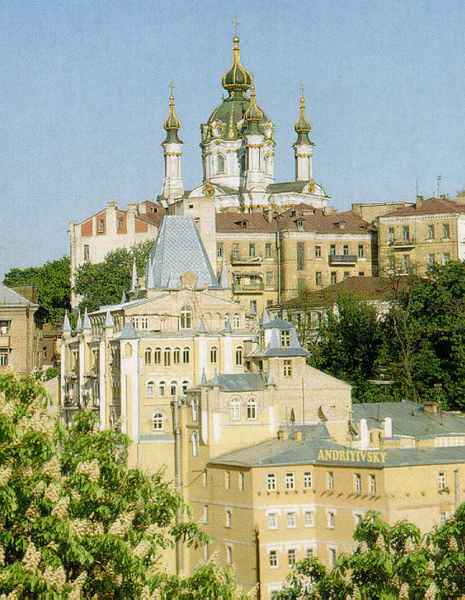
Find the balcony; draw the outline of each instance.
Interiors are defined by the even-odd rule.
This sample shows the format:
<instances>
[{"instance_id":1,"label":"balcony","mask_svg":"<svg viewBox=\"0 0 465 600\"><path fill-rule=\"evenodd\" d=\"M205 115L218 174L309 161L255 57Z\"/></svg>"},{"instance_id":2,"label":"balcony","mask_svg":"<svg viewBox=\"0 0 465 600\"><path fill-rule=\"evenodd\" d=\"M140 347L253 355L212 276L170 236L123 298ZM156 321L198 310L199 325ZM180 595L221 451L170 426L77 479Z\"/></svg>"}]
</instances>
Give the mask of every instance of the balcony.
<instances>
[{"instance_id":1,"label":"balcony","mask_svg":"<svg viewBox=\"0 0 465 600\"><path fill-rule=\"evenodd\" d=\"M253 265L251 266L261 265L263 260L261 256L242 256L236 253L232 253L230 259L231 264L235 266L243 265L244 266Z\"/></svg>"},{"instance_id":2,"label":"balcony","mask_svg":"<svg viewBox=\"0 0 465 600\"><path fill-rule=\"evenodd\" d=\"M410 238L398 240L400 239L392 239L388 240L389 245L395 250L396 249L402 250L405 249L413 248L416 244L415 239L412 237L408 237Z\"/></svg>"},{"instance_id":3,"label":"balcony","mask_svg":"<svg viewBox=\"0 0 465 600\"><path fill-rule=\"evenodd\" d=\"M233 293L238 294L252 294L263 293L264 287L263 281L260 279L255 280L238 280L234 281L233 286Z\"/></svg>"},{"instance_id":4,"label":"balcony","mask_svg":"<svg viewBox=\"0 0 465 600\"><path fill-rule=\"evenodd\" d=\"M358 259L356 255L329 255L329 266L346 266L355 265Z\"/></svg>"}]
</instances>

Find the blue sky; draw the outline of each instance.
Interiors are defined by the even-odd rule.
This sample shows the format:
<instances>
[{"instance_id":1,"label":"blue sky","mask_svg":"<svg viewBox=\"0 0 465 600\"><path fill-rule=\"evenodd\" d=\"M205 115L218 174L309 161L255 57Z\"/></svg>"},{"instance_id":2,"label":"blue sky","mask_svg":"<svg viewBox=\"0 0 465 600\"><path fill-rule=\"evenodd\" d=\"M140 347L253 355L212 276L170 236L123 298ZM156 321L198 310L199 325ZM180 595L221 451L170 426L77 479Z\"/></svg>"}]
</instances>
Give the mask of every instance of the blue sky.
<instances>
[{"instance_id":1,"label":"blue sky","mask_svg":"<svg viewBox=\"0 0 465 600\"><path fill-rule=\"evenodd\" d=\"M3 1L0 6L1 93L0 98L0 185L2 209L0 219L0 273L13 266L32 265L67 253L67 224L79 220L114 198L120 205L153 197L160 191L162 178L161 123L166 115L168 81L175 81L178 113L183 123L182 138L185 142L183 168L186 188L200 181L199 127L219 102L223 91L219 79L231 60L232 18L238 15L243 64L256 76L257 100L276 125L276 180L293 179L292 151L299 82L304 81L316 150L314 177L326 187L336 208L349 208L351 202L414 199L416 179L422 195L433 194L437 175L442 175L442 192L452 194L465 186L465 5L463 0L424 1L332 0L226 1L70 0Z\"/></svg>"}]
</instances>

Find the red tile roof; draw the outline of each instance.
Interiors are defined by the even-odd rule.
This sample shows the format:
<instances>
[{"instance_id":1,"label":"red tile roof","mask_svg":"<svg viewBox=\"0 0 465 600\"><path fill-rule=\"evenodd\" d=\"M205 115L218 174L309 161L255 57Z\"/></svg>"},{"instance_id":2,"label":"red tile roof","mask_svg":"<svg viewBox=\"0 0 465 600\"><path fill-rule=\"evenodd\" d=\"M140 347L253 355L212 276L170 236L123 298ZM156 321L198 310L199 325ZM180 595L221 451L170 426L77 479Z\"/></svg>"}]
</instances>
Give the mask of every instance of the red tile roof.
<instances>
[{"instance_id":1,"label":"red tile roof","mask_svg":"<svg viewBox=\"0 0 465 600\"><path fill-rule=\"evenodd\" d=\"M424 215L443 214L450 214L465 213L465 205L454 200L443 198L433 198L435 197L418 202L412 206L403 207L395 210L384 215L379 218L388 217Z\"/></svg>"}]
</instances>

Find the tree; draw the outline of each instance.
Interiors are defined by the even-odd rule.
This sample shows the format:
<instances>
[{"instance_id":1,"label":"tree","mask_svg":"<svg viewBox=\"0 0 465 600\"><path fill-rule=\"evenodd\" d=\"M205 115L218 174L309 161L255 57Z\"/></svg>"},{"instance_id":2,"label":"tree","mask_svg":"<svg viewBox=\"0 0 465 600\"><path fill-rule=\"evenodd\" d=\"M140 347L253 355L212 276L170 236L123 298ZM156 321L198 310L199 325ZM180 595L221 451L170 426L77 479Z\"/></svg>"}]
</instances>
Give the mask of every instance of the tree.
<instances>
[{"instance_id":1,"label":"tree","mask_svg":"<svg viewBox=\"0 0 465 600\"><path fill-rule=\"evenodd\" d=\"M79 267L76 274L74 290L81 298L80 307L82 311L85 307L89 310L94 310L103 305L114 304L120 302L123 292L129 291L131 284L131 279L134 257L136 260L137 270L139 274L144 272L148 258L153 242L149 240L138 244L129 249L121 248L110 252L102 263L85 263Z\"/></svg>"},{"instance_id":2,"label":"tree","mask_svg":"<svg viewBox=\"0 0 465 600\"><path fill-rule=\"evenodd\" d=\"M62 323L65 311L70 309L70 262L68 257L62 257L62 258L47 262L41 266L25 268L13 268L4 276L4 284L9 287L34 286L38 292L38 301L40 308L37 313L37 319L39 326L47 322L57 326Z\"/></svg>"},{"instance_id":3,"label":"tree","mask_svg":"<svg viewBox=\"0 0 465 600\"><path fill-rule=\"evenodd\" d=\"M464 550L465 538L465 504L446 523L423 536L415 525L404 520L390 527L374 512L369 512L353 534L358 548L350 555L341 555L333 569L327 569L314 559L309 559L299 562L289 576L285 586L278 596L280 600L459 600L465 592Z\"/></svg>"},{"instance_id":4,"label":"tree","mask_svg":"<svg viewBox=\"0 0 465 600\"><path fill-rule=\"evenodd\" d=\"M0 595L11 600L35 598L46 600L110 599L147 599L156 597L163 600L212 598L240 598L230 575L207 563L189 579L167 575L159 563L161 552L178 540L189 546L204 544L206 537L191 520L176 524L175 516L179 508L184 508L181 499L159 475L149 475L126 466L128 438L114 431L98 431L92 413L79 413L69 430L61 428L51 413L44 389L32 378L18 379L9 373L0 377Z\"/></svg>"}]
</instances>

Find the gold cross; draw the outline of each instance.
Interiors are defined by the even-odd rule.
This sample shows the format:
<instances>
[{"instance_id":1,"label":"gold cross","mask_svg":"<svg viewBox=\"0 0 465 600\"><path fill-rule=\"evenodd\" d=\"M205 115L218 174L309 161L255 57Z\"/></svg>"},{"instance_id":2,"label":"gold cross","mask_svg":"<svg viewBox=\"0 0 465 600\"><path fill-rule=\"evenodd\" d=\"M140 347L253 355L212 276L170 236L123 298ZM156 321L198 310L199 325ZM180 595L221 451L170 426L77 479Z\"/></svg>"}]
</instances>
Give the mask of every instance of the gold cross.
<instances>
[{"instance_id":1,"label":"gold cross","mask_svg":"<svg viewBox=\"0 0 465 600\"><path fill-rule=\"evenodd\" d=\"M170 96L173 96L174 94L174 87L175 87L173 82L172 80L169 84L169 90Z\"/></svg>"},{"instance_id":2,"label":"gold cross","mask_svg":"<svg viewBox=\"0 0 465 600\"><path fill-rule=\"evenodd\" d=\"M303 96L304 96L304 84L301 80L299 87L300 95Z\"/></svg>"},{"instance_id":3,"label":"gold cross","mask_svg":"<svg viewBox=\"0 0 465 600\"><path fill-rule=\"evenodd\" d=\"M234 16L232 20L233 26L233 30L234 36L236 36L238 35L238 31L239 23L237 16Z\"/></svg>"}]
</instances>

